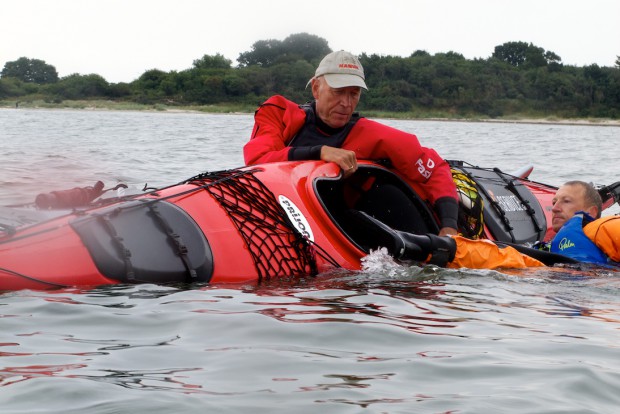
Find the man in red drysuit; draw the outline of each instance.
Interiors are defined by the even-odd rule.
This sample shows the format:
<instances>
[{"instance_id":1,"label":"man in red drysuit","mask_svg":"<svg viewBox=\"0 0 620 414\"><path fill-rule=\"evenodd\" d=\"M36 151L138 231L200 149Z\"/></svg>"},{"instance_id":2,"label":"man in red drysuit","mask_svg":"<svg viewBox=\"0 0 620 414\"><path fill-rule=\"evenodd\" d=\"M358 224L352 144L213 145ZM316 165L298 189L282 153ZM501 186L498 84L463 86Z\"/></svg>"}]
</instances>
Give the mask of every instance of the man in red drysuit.
<instances>
[{"instance_id":1,"label":"man in red drysuit","mask_svg":"<svg viewBox=\"0 0 620 414\"><path fill-rule=\"evenodd\" d=\"M367 89L362 65L356 57L346 51L337 51L326 55L316 70L315 75L309 82L315 100L311 103L299 105L279 95L271 97L259 107L255 114L255 123L250 141L243 147L246 165L271 162L298 160L321 160L335 163L341 167L346 178L357 170L357 160L388 161L422 197L431 204L440 223L440 235L452 235L457 233L457 215L458 209L456 189L449 166L433 149L422 146L416 136L359 116L355 111L363 89Z\"/></svg>"}]
</instances>

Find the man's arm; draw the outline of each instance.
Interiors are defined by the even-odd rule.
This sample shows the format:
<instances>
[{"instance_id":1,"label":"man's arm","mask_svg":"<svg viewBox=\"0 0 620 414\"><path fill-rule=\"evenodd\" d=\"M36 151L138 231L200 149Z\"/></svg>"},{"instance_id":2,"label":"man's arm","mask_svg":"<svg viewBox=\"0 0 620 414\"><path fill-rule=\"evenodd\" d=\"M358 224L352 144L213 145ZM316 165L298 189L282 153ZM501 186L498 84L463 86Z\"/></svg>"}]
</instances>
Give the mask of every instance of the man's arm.
<instances>
[{"instance_id":1,"label":"man's arm","mask_svg":"<svg viewBox=\"0 0 620 414\"><path fill-rule=\"evenodd\" d=\"M277 95L270 98L259 107L255 114L255 121L251 138L244 146L244 158L247 165L271 162L288 161L291 148L286 146L305 121L305 113L294 103L281 96Z\"/></svg>"}]
</instances>

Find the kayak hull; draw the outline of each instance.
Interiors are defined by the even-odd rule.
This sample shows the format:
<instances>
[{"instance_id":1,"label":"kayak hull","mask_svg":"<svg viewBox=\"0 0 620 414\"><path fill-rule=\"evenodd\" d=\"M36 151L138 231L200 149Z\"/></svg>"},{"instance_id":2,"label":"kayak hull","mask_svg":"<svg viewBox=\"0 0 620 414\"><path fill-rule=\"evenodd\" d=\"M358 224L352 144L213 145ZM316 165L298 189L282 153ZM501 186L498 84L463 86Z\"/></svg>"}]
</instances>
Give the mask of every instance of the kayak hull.
<instances>
[{"instance_id":1,"label":"kayak hull","mask_svg":"<svg viewBox=\"0 0 620 414\"><path fill-rule=\"evenodd\" d=\"M341 173L334 165L321 163L282 163L263 167L246 168L208 175L143 195L120 200L100 207L96 205L66 211L58 217L13 228L0 237L0 290L33 289L64 286L90 286L120 283L165 283L188 282L211 283L240 283L256 281L271 277L284 277L314 274L335 267L357 269L363 252L347 239L327 217L313 191L312 182L314 177L339 178ZM322 255L316 255L312 246L329 246Z\"/></svg>"},{"instance_id":2,"label":"kayak hull","mask_svg":"<svg viewBox=\"0 0 620 414\"><path fill-rule=\"evenodd\" d=\"M267 164L201 174L175 185L131 196L101 198L87 205L70 209L44 210L29 208L0 210L0 290L35 289L74 286L92 286L122 283L237 283L258 282L265 279L312 275L337 268L360 270L361 260L378 244L351 219L350 209L374 205L363 201L373 191L361 190L371 182L375 188L390 188L401 195L400 202L385 208L379 203L372 215L385 222L381 215L387 211L403 209L406 217L414 214L413 227L401 228L398 220L388 224L394 228L421 234L438 232L439 228L435 215L401 176L382 165L361 161L355 175L345 179L336 164L317 161L298 161ZM483 169L460 162L451 162L454 169L472 179L477 196L484 204L484 214L464 220L478 220L482 230L480 237L507 243L531 243L550 239L553 235L550 225L551 201L556 188L504 173L496 169Z\"/></svg>"}]
</instances>

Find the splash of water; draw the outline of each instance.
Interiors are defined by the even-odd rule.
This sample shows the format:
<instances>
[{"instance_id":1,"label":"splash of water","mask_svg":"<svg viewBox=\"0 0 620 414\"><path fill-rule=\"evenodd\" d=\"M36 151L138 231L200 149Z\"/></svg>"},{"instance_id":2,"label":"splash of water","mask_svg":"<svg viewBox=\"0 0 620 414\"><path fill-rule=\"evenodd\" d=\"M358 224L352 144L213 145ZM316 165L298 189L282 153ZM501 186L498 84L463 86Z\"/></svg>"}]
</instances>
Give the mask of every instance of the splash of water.
<instances>
[{"instance_id":1,"label":"splash of water","mask_svg":"<svg viewBox=\"0 0 620 414\"><path fill-rule=\"evenodd\" d=\"M404 267L396 262L393 257L389 255L387 250L384 246L376 250L371 249L369 254L361 259L362 271L365 272L383 274L392 277L396 276L402 272Z\"/></svg>"},{"instance_id":2,"label":"splash of water","mask_svg":"<svg viewBox=\"0 0 620 414\"><path fill-rule=\"evenodd\" d=\"M417 263L406 263L397 262L388 252L386 248L382 247L376 250L371 249L369 254L361 259L362 273L374 275L379 275L383 278L405 279L410 280L411 278L418 279L436 278L438 271L443 270L434 266L421 266Z\"/></svg>"}]
</instances>

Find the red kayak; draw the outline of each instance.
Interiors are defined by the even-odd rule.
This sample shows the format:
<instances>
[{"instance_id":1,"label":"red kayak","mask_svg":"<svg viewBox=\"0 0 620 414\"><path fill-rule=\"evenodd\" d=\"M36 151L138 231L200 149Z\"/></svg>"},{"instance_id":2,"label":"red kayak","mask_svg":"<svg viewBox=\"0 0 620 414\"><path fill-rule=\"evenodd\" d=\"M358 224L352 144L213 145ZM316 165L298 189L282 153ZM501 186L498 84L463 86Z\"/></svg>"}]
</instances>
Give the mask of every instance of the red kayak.
<instances>
[{"instance_id":1,"label":"red kayak","mask_svg":"<svg viewBox=\"0 0 620 414\"><path fill-rule=\"evenodd\" d=\"M35 289L75 286L91 286L122 283L238 283L278 277L312 275L336 268L359 270L361 258L377 245L349 214L371 193L364 190L365 183L372 182L374 187L394 189L405 202L391 208L408 207L404 214L415 216L415 234L438 233L437 221L425 203L403 179L387 167L369 162L361 162L355 174L345 180L336 164L315 161L276 163L201 174L175 185L131 196L102 196L90 201L93 195L101 194L103 185L40 195L33 206L0 209L0 290ZM550 227L551 201L556 188L493 169L480 168L461 162L452 162L455 179L461 195L460 230L466 235L519 244L548 240L554 235Z\"/></svg>"}]
</instances>

